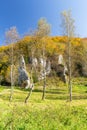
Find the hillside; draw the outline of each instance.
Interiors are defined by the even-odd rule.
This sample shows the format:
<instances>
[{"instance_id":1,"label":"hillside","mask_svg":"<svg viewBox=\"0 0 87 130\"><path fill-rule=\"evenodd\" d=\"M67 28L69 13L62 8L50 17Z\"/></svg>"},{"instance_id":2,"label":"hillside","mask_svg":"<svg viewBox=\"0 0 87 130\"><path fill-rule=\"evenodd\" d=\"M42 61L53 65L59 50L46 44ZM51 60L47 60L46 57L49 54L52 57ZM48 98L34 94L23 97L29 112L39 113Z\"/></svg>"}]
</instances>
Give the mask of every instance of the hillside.
<instances>
[{"instance_id":1,"label":"hillside","mask_svg":"<svg viewBox=\"0 0 87 130\"><path fill-rule=\"evenodd\" d=\"M57 67L58 57L61 53L64 57L64 59L67 65L68 61L66 60L68 59L67 50L67 37L63 36L50 37L46 37L43 39L42 40L37 37L25 36L24 38L19 40L18 42L10 44L5 46L1 46L0 49L0 56L1 60L0 61L0 70L1 84L5 85L6 84L10 85L10 69L12 54L13 53L13 61L15 71L15 75L17 75L17 71L19 62L20 55L23 55L27 66L28 67L30 66L30 61L33 51L33 57L34 57L38 58L42 56L43 45L45 45L45 57L49 60L51 61L51 65L53 69L53 71L57 72ZM86 62L86 60L84 60L84 53L86 56L86 47L83 46L84 45L86 46L86 39L75 38L71 40L72 44L72 58L73 66L72 70L73 70L72 74L75 76L85 76L87 71L85 67L84 69L84 65ZM17 79L14 80L15 84L17 84ZM12 53L12 45L13 47L13 51ZM30 70L28 69L29 71L30 74Z\"/></svg>"}]
</instances>

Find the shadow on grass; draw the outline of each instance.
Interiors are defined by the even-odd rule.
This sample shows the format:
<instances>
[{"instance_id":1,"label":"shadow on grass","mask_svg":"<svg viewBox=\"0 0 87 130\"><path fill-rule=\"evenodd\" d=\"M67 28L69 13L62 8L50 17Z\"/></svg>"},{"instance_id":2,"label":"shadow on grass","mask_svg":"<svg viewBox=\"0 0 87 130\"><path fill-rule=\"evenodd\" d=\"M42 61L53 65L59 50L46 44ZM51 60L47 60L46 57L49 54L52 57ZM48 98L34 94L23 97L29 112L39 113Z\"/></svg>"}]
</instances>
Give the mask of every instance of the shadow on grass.
<instances>
[{"instance_id":1,"label":"shadow on grass","mask_svg":"<svg viewBox=\"0 0 87 130\"><path fill-rule=\"evenodd\" d=\"M67 92L65 90L61 89L53 89L49 90L46 90L46 93L55 94L66 94ZM40 94L43 90L38 89L34 89L33 92L40 92Z\"/></svg>"},{"instance_id":2,"label":"shadow on grass","mask_svg":"<svg viewBox=\"0 0 87 130\"><path fill-rule=\"evenodd\" d=\"M56 88L58 89L50 89L46 90L46 94L44 95L46 95L46 99L51 100L68 100L69 99L69 95L65 88L64 89L60 88ZM14 100L17 101L15 100L22 101L25 99L25 98L27 94L28 91L29 93L30 89L25 90L27 89L22 89L18 87L15 87L14 90L14 94L16 95L13 95ZM77 93L73 93L72 98L73 100L86 99L87 99L87 93L86 95L87 91L83 92L85 93L80 94L79 92ZM10 95L9 91L8 93L2 93L0 94L0 98L3 100L9 100L9 95L10 97L9 93ZM39 94L40 92L41 94L43 90L39 89L35 89L32 91ZM6 87L4 88L8 90L8 87ZM34 94L33 92L32 95Z\"/></svg>"},{"instance_id":3,"label":"shadow on grass","mask_svg":"<svg viewBox=\"0 0 87 130\"><path fill-rule=\"evenodd\" d=\"M51 100L69 100L69 96L64 96L66 95L62 96L57 96L49 95L51 96L46 96L46 99ZM83 99L87 99L87 95L84 96L84 95L80 96L72 96L72 100L78 100Z\"/></svg>"}]
</instances>

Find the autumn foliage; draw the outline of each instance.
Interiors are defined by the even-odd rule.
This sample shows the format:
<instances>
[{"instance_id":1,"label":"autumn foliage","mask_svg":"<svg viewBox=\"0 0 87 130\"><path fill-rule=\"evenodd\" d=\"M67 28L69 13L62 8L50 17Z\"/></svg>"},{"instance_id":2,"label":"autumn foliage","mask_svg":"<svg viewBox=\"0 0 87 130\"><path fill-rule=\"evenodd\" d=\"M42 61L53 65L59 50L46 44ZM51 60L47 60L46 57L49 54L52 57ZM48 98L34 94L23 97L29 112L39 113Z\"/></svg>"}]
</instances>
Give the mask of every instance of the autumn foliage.
<instances>
[{"instance_id":1,"label":"autumn foliage","mask_svg":"<svg viewBox=\"0 0 87 130\"><path fill-rule=\"evenodd\" d=\"M53 63L57 62L58 58L58 55L61 54L64 56L66 62L67 64L67 37L65 36L57 36L55 37L47 36L41 39L37 38L39 37L25 36L25 37L19 40L18 42L12 44L16 44L15 45L13 49L14 49L14 57L13 55L14 62L14 66L17 66L18 68L19 60L19 56L22 54L24 56L26 64L27 64L28 68L29 68L29 60L32 54L32 51L34 51L34 57L38 57L37 58L41 55L43 47L44 44L46 57L50 59L51 61L51 63ZM0 47L0 75L2 84L5 83L10 83L9 77L10 71L10 47L11 49L10 43L9 45L3 46ZM71 60L73 60L74 67L73 68L73 72L77 67L79 70L79 64L82 68L83 64L82 62L83 60L83 53L84 49L83 44L81 38L73 38L71 42L72 44L72 57L75 57ZM75 72L77 73L81 74L83 73ZM31 71L28 69L29 73ZM73 74L76 75L78 74L74 74L74 71ZM16 73L17 75L17 72Z\"/></svg>"}]
</instances>

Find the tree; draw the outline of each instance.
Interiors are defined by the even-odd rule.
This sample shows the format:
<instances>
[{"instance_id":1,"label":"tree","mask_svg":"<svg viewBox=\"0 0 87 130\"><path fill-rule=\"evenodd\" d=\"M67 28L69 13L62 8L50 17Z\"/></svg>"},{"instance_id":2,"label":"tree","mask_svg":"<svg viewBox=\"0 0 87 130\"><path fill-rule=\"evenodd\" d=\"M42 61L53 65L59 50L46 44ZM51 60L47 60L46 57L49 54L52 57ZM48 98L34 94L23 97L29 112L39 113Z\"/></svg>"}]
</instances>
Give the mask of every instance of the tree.
<instances>
[{"instance_id":1,"label":"tree","mask_svg":"<svg viewBox=\"0 0 87 130\"><path fill-rule=\"evenodd\" d=\"M44 61L46 60L45 52L46 54L45 49L46 45L45 47L46 41L45 42L46 37L50 34L50 26L45 18L41 18L38 22L38 28L37 26L36 36L39 37L39 42L40 42L42 46L41 51L41 56L43 60ZM42 67L43 71L42 69L44 77L43 81L44 81L43 85L43 89L42 100L46 99L45 98L45 94L46 84L46 73L45 75L46 72L44 64L44 63L43 61L43 69Z\"/></svg>"},{"instance_id":2,"label":"tree","mask_svg":"<svg viewBox=\"0 0 87 130\"><path fill-rule=\"evenodd\" d=\"M68 52L68 67L69 77L68 84L70 97L70 101L72 101L72 74L71 70L72 72L71 67L71 42L75 34L75 30L74 21L71 14L71 11L63 11L62 14L62 25L63 31L65 36L67 36L67 40Z\"/></svg>"},{"instance_id":3,"label":"tree","mask_svg":"<svg viewBox=\"0 0 87 130\"><path fill-rule=\"evenodd\" d=\"M19 33L18 35L17 28L15 27L11 27L10 29L5 32L6 42L8 44L10 44L10 56L11 70L11 89L10 100L12 100L13 92L13 90L14 86L13 88L14 82L14 75L13 77L14 73L13 75L14 71L14 68L13 70L14 64L14 58L13 60L14 54L14 43L16 43L19 38Z\"/></svg>"}]
</instances>

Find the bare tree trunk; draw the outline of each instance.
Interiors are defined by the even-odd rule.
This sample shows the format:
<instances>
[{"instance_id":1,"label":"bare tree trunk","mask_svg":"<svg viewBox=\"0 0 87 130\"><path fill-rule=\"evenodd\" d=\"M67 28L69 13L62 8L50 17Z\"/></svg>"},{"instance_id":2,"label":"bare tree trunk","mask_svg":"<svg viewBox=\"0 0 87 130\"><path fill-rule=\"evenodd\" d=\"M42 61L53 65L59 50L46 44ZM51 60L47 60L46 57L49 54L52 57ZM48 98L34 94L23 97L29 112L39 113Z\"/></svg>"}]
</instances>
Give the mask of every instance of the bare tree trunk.
<instances>
[{"instance_id":1,"label":"bare tree trunk","mask_svg":"<svg viewBox=\"0 0 87 130\"><path fill-rule=\"evenodd\" d=\"M43 89L42 100L46 99L45 98L46 85L46 76L44 76L44 78Z\"/></svg>"},{"instance_id":2,"label":"bare tree trunk","mask_svg":"<svg viewBox=\"0 0 87 130\"><path fill-rule=\"evenodd\" d=\"M68 45L68 60L69 72L69 78L68 85L69 89L70 101L72 101L72 83L71 70L71 44L69 40Z\"/></svg>"},{"instance_id":3,"label":"bare tree trunk","mask_svg":"<svg viewBox=\"0 0 87 130\"><path fill-rule=\"evenodd\" d=\"M44 63L45 65L44 61L45 63L44 57L45 53L44 55L45 52L45 48L43 48L43 73L44 77L43 84L43 89L42 100L46 99L45 98L46 85L46 75L45 66Z\"/></svg>"},{"instance_id":4,"label":"bare tree trunk","mask_svg":"<svg viewBox=\"0 0 87 130\"><path fill-rule=\"evenodd\" d=\"M34 86L33 85L32 75L33 68L31 66L31 81L29 82L32 82L32 83L29 83L32 85L30 90L26 98L25 99L25 103L27 103L29 98L30 98L30 97L32 93L33 88Z\"/></svg>"},{"instance_id":5,"label":"bare tree trunk","mask_svg":"<svg viewBox=\"0 0 87 130\"><path fill-rule=\"evenodd\" d=\"M25 103L27 103L29 98L30 98L31 94L32 94L33 86L33 84L26 98L25 99Z\"/></svg>"},{"instance_id":6,"label":"bare tree trunk","mask_svg":"<svg viewBox=\"0 0 87 130\"><path fill-rule=\"evenodd\" d=\"M12 101L14 88L13 85L14 85L13 80L13 43L12 45L12 49L11 62L11 88L10 97L10 101Z\"/></svg>"},{"instance_id":7,"label":"bare tree trunk","mask_svg":"<svg viewBox=\"0 0 87 130\"><path fill-rule=\"evenodd\" d=\"M33 87L34 87L33 84L32 74L33 72L33 65L32 63L31 70L31 76L30 81L30 85L32 85L30 90L26 98L25 99L25 103L27 103L28 99L29 99L32 93ZM32 53L32 60L33 58L33 51Z\"/></svg>"}]
</instances>

